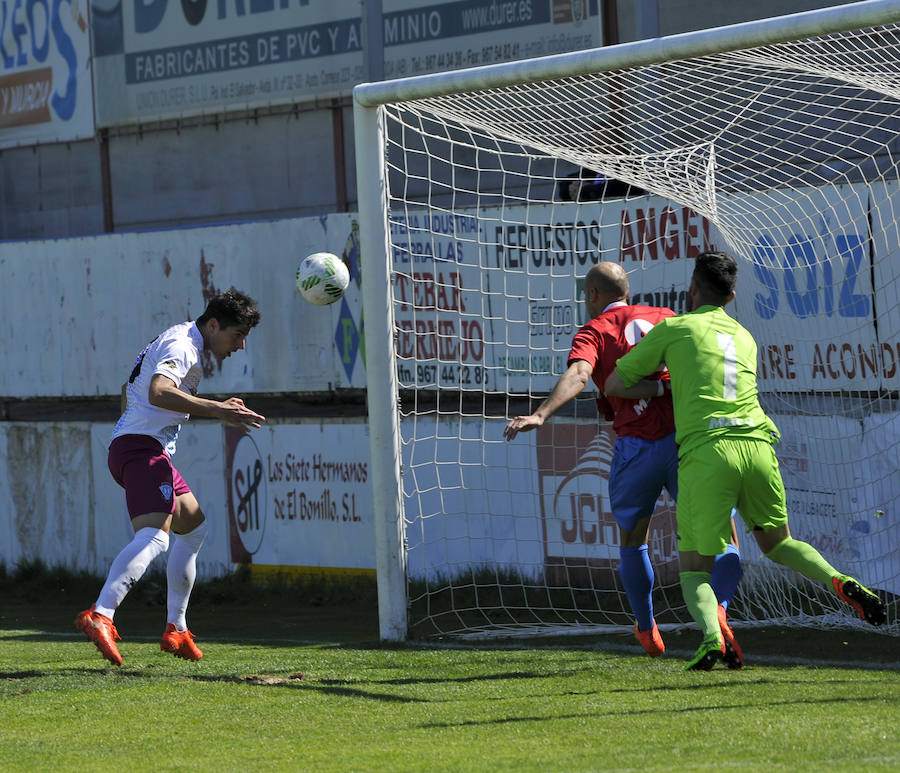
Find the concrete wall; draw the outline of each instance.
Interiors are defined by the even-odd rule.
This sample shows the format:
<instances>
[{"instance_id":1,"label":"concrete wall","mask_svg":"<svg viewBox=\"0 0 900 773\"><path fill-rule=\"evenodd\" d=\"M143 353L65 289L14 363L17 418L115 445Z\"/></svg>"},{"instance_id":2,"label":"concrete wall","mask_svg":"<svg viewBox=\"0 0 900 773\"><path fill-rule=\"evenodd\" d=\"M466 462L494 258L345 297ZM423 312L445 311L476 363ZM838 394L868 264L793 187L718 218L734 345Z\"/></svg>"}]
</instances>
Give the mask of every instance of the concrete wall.
<instances>
[{"instance_id":1,"label":"concrete wall","mask_svg":"<svg viewBox=\"0 0 900 773\"><path fill-rule=\"evenodd\" d=\"M255 120L239 120L181 130L169 129L162 131L112 137L109 145L116 230L130 230L243 220L293 217L339 211L335 157L334 115L332 110L308 110L263 116ZM337 137L345 149L352 151L353 143L346 135ZM355 191L354 176L348 175L345 182ZM354 157L351 152L347 160L348 168L353 169ZM349 125L351 109L343 108Z\"/></svg>"},{"instance_id":2,"label":"concrete wall","mask_svg":"<svg viewBox=\"0 0 900 773\"><path fill-rule=\"evenodd\" d=\"M100 144L94 140L8 149L0 151L0 239L46 239L102 233L104 229L101 181Z\"/></svg>"},{"instance_id":3,"label":"concrete wall","mask_svg":"<svg viewBox=\"0 0 900 773\"><path fill-rule=\"evenodd\" d=\"M141 347L171 324L200 316L209 293L235 286L258 300L263 320L248 338L247 347L220 365L206 362L203 393L331 391L341 387L363 387L365 376L357 346L345 347L358 338L361 298L356 281L340 303L318 308L301 300L294 280L300 259L321 249L343 255L354 229L350 214L235 225L10 244L0 252L0 267L7 276L0 286L0 300L8 319L4 338L17 355L0 372L0 395L16 398L52 398L117 395Z\"/></svg>"}]
</instances>

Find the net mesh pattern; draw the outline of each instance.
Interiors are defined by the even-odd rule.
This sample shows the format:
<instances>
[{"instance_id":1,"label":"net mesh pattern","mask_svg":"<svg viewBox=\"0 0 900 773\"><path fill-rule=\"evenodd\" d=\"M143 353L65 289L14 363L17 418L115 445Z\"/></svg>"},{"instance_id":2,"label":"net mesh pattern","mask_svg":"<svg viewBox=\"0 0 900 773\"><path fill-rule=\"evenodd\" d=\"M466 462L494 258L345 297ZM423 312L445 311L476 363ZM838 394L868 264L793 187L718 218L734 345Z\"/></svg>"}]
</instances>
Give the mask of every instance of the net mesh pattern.
<instances>
[{"instance_id":1,"label":"net mesh pattern","mask_svg":"<svg viewBox=\"0 0 900 773\"><path fill-rule=\"evenodd\" d=\"M778 449L794 535L815 545L832 564L885 594L890 614L885 631L898 633L896 593L900 593L900 415L897 403L900 375L898 108L900 104L900 27L888 26L662 64L394 104L383 107L387 141L386 168L402 446L410 627L413 636L631 625L632 615L618 576L618 532L609 510L608 472L615 436L595 407L593 385L537 431L506 443L502 431L508 418L534 410L564 372L573 335L585 322L581 278L596 260L618 260L628 271L633 302L684 310L692 260L703 249L725 249L740 261L738 297L729 310L758 340L760 399L783 433ZM740 527L745 573L730 612L738 620L790 619L808 625L853 625L854 614L829 591L767 561ZM673 500L664 491L651 527L649 547L656 574L654 602L658 622L688 622L678 586Z\"/></svg>"}]
</instances>

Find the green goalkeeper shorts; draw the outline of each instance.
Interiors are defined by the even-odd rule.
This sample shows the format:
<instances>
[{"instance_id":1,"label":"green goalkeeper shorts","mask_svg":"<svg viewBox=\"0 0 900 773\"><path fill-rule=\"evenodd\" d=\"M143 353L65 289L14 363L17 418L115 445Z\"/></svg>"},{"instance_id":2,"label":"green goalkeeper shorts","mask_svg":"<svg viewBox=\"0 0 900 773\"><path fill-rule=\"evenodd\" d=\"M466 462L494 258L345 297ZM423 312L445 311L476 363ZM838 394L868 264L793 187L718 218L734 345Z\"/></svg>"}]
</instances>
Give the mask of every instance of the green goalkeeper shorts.
<instances>
[{"instance_id":1,"label":"green goalkeeper shorts","mask_svg":"<svg viewBox=\"0 0 900 773\"><path fill-rule=\"evenodd\" d=\"M784 485L772 445L764 440L728 437L715 439L691 450L679 460L677 514L679 551L694 551L707 556L718 555L725 551L731 536L730 516L733 507L737 507L740 515L748 529L768 529L786 525L788 521Z\"/></svg>"}]
</instances>

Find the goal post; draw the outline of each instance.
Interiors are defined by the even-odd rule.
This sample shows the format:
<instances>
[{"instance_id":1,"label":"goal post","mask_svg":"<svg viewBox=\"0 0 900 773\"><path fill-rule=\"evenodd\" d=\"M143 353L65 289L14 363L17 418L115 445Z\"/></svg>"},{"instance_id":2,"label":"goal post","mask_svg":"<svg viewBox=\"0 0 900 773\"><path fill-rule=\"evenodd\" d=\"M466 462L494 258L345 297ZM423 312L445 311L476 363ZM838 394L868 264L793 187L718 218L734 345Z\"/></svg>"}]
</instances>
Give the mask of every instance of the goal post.
<instances>
[{"instance_id":1,"label":"goal post","mask_svg":"<svg viewBox=\"0 0 900 773\"><path fill-rule=\"evenodd\" d=\"M587 392L538 431L506 444L501 431L508 417L533 410L563 372L572 335L584 321L580 279L595 260L618 260L629 273L633 301L683 310L692 257L715 246L733 253L742 266L733 313L759 341L760 397L785 436L778 453L785 478L793 529L832 561L887 594L890 632L897 632L900 582L900 461L900 351L900 0L871 1L590 51L356 86L354 105L371 462L381 638L390 641L429 635L589 629L630 624L628 606L616 574L618 535L608 509L608 471L614 437ZM739 621L786 618L812 625L853 624L831 595L765 562L747 534L741 539L746 571L734 608ZM658 580L654 598L660 620L676 624L689 619L678 592L673 503L663 496L649 540Z\"/></svg>"},{"instance_id":2,"label":"goal post","mask_svg":"<svg viewBox=\"0 0 900 773\"><path fill-rule=\"evenodd\" d=\"M363 317L365 325L368 421L371 453L371 481L373 496L376 566L380 637L386 641L399 641L407 638L405 524L402 494L399 419L397 408L398 383L395 362L393 295L391 287L391 248L386 216L387 196L383 162L385 149L383 116L378 109L363 109L356 105L355 110L355 135L358 179L366 179L366 195L359 195L360 234L365 234L365 250L371 254L363 273Z\"/></svg>"}]
</instances>

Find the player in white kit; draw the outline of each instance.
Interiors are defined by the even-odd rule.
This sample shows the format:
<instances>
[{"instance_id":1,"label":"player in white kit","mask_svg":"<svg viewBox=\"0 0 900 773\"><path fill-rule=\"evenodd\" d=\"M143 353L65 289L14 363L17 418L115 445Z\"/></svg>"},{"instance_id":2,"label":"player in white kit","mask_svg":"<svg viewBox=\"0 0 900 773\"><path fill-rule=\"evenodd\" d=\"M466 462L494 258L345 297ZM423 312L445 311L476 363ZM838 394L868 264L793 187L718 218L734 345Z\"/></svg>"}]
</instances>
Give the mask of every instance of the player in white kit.
<instances>
[{"instance_id":1,"label":"player in white kit","mask_svg":"<svg viewBox=\"0 0 900 773\"><path fill-rule=\"evenodd\" d=\"M255 300L234 289L216 295L196 322L183 322L167 329L140 352L122 392L122 414L114 429L108 455L109 472L123 488L135 538L115 557L95 605L77 615L76 627L87 635L106 659L119 666L123 660L114 641L120 638L112 617L133 584L139 580L153 559L171 547L167 564L167 624L159 647L181 658L196 660L203 656L186 624L185 612L196 575L196 559L207 531L206 519L195 497L171 461L181 423L192 415L211 417L228 424L259 428L265 418L246 407L241 399L233 396L221 402L196 396L203 370L201 359L204 351L211 353L219 363L234 352L245 348L247 335L261 320Z\"/></svg>"}]
</instances>

